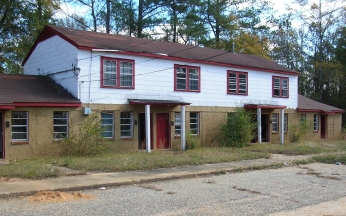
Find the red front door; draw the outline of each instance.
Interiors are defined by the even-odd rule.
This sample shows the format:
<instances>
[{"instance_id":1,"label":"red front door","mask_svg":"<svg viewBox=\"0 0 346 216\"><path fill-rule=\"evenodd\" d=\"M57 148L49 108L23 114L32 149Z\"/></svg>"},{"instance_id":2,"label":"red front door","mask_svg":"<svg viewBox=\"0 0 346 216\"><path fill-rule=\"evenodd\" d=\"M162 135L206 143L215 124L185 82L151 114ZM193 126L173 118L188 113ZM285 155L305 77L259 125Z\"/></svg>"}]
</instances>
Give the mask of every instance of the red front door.
<instances>
[{"instance_id":1,"label":"red front door","mask_svg":"<svg viewBox=\"0 0 346 216\"><path fill-rule=\"evenodd\" d=\"M169 147L169 117L168 113L157 113L156 116L156 138L157 136L156 143L156 148L159 149L168 149Z\"/></svg>"}]
</instances>

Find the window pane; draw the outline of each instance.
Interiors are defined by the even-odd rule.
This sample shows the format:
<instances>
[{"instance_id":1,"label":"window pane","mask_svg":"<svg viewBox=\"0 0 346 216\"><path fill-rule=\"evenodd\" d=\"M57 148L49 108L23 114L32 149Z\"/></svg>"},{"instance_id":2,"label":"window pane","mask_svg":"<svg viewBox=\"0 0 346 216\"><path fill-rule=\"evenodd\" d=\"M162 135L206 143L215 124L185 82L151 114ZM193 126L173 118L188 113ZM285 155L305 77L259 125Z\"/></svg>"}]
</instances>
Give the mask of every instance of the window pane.
<instances>
[{"instance_id":1,"label":"window pane","mask_svg":"<svg viewBox=\"0 0 346 216\"><path fill-rule=\"evenodd\" d=\"M180 136L181 134L181 113L175 113L175 136Z\"/></svg>"},{"instance_id":2,"label":"window pane","mask_svg":"<svg viewBox=\"0 0 346 216\"><path fill-rule=\"evenodd\" d=\"M26 134L27 130L27 127L25 126L13 126L12 128L12 132L25 132Z\"/></svg>"},{"instance_id":3,"label":"window pane","mask_svg":"<svg viewBox=\"0 0 346 216\"><path fill-rule=\"evenodd\" d=\"M272 114L272 131L275 132L279 132L278 121L278 114Z\"/></svg>"},{"instance_id":4,"label":"window pane","mask_svg":"<svg viewBox=\"0 0 346 216\"><path fill-rule=\"evenodd\" d=\"M11 134L12 140L27 140L28 138L28 118L27 120L28 113L26 112L11 112Z\"/></svg>"},{"instance_id":5,"label":"window pane","mask_svg":"<svg viewBox=\"0 0 346 216\"><path fill-rule=\"evenodd\" d=\"M189 69L189 86L190 90L194 91L198 91L198 78L199 80L198 74L198 70L196 69Z\"/></svg>"},{"instance_id":6,"label":"window pane","mask_svg":"<svg viewBox=\"0 0 346 216\"><path fill-rule=\"evenodd\" d=\"M62 139L67 138L67 133L54 133L53 135L54 139Z\"/></svg>"},{"instance_id":7,"label":"window pane","mask_svg":"<svg viewBox=\"0 0 346 216\"><path fill-rule=\"evenodd\" d=\"M27 140L27 133L12 133L12 140Z\"/></svg>"},{"instance_id":8,"label":"window pane","mask_svg":"<svg viewBox=\"0 0 346 216\"><path fill-rule=\"evenodd\" d=\"M54 132L65 132L66 134L67 128L66 126L65 126L54 126Z\"/></svg>"},{"instance_id":9,"label":"window pane","mask_svg":"<svg viewBox=\"0 0 346 216\"><path fill-rule=\"evenodd\" d=\"M288 114L284 114L284 132L287 132L288 130Z\"/></svg>"},{"instance_id":10,"label":"window pane","mask_svg":"<svg viewBox=\"0 0 346 216\"><path fill-rule=\"evenodd\" d=\"M176 71L177 87L177 89L181 90L185 90L186 88L186 68L177 68Z\"/></svg>"},{"instance_id":11,"label":"window pane","mask_svg":"<svg viewBox=\"0 0 346 216\"><path fill-rule=\"evenodd\" d=\"M120 123L121 137L124 138L128 137L132 137L133 126L132 125L132 113L126 112L122 112L120 115Z\"/></svg>"},{"instance_id":12,"label":"window pane","mask_svg":"<svg viewBox=\"0 0 346 216\"><path fill-rule=\"evenodd\" d=\"M287 97L288 95L288 80L286 79L282 79L282 95L280 96Z\"/></svg>"},{"instance_id":13,"label":"window pane","mask_svg":"<svg viewBox=\"0 0 346 216\"><path fill-rule=\"evenodd\" d=\"M53 114L54 118L67 118L68 115L67 114L69 113L65 112L54 112Z\"/></svg>"},{"instance_id":14,"label":"window pane","mask_svg":"<svg viewBox=\"0 0 346 216\"><path fill-rule=\"evenodd\" d=\"M280 78L274 78L274 96L280 96Z\"/></svg>"},{"instance_id":15,"label":"window pane","mask_svg":"<svg viewBox=\"0 0 346 216\"><path fill-rule=\"evenodd\" d=\"M27 121L27 119L12 119L11 121L11 125L26 125Z\"/></svg>"},{"instance_id":16,"label":"window pane","mask_svg":"<svg viewBox=\"0 0 346 216\"><path fill-rule=\"evenodd\" d=\"M234 73L229 73L229 93L236 93L237 89L237 81L236 74Z\"/></svg>"},{"instance_id":17,"label":"window pane","mask_svg":"<svg viewBox=\"0 0 346 216\"><path fill-rule=\"evenodd\" d=\"M114 117L113 113L101 113L101 136L104 138L112 138L114 137L113 133L114 129L114 124L113 126L114 121Z\"/></svg>"},{"instance_id":18,"label":"window pane","mask_svg":"<svg viewBox=\"0 0 346 216\"><path fill-rule=\"evenodd\" d=\"M130 87L132 86L132 82L133 70L132 63L130 62L121 62L120 65L120 86Z\"/></svg>"},{"instance_id":19,"label":"window pane","mask_svg":"<svg viewBox=\"0 0 346 216\"><path fill-rule=\"evenodd\" d=\"M199 134L199 113L190 113L190 130L192 134Z\"/></svg>"},{"instance_id":20,"label":"window pane","mask_svg":"<svg viewBox=\"0 0 346 216\"><path fill-rule=\"evenodd\" d=\"M316 115L315 113L314 118L314 130L317 131L319 130L319 115Z\"/></svg>"},{"instance_id":21,"label":"window pane","mask_svg":"<svg viewBox=\"0 0 346 216\"><path fill-rule=\"evenodd\" d=\"M66 125L67 123L67 119L54 119L53 122L54 125L58 124L62 124Z\"/></svg>"},{"instance_id":22,"label":"window pane","mask_svg":"<svg viewBox=\"0 0 346 216\"><path fill-rule=\"evenodd\" d=\"M239 74L239 94L246 94L247 86L247 75L243 74Z\"/></svg>"},{"instance_id":23,"label":"window pane","mask_svg":"<svg viewBox=\"0 0 346 216\"><path fill-rule=\"evenodd\" d=\"M22 118L26 119L27 117L27 112L12 112L11 114L11 118Z\"/></svg>"},{"instance_id":24,"label":"window pane","mask_svg":"<svg viewBox=\"0 0 346 216\"><path fill-rule=\"evenodd\" d=\"M53 112L53 138L56 139L63 139L68 137L68 112L60 111L57 111Z\"/></svg>"},{"instance_id":25,"label":"window pane","mask_svg":"<svg viewBox=\"0 0 346 216\"><path fill-rule=\"evenodd\" d=\"M104 60L103 70L104 68L103 75L103 84L106 86L116 86L116 61L112 61Z\"/></svg>"}]
</instances>

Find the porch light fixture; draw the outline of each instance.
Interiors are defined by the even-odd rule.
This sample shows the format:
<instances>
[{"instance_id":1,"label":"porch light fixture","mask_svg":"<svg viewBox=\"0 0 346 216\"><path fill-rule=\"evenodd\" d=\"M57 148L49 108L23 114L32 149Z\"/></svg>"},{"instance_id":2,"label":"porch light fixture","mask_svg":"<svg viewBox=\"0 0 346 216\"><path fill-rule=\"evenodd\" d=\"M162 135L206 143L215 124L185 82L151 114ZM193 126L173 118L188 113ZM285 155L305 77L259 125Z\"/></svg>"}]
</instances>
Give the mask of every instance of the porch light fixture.
<instances>
[{"instance_id":1,"label":"porch light fixture","mask_svg":"<svg viewBox=\"0 0 346 216\"><path fill-rule=\"evenodd\" d=\"M137 120L134 120L134 125L137 125L138 121L137 123Z\"/></svg>"},{"instance_id":2,"label":"porch light fixture","mask_svg":"<svg viewBox=\"0 0 346 216\"><path fill-rule=\"evenodd\" d=\"M171 121L171 126L174 126L174 121Z\"/></svg>"},{"instance_id":3,"label":"porch light fixture","mask_svg":"<svg viewBox=\"0 0 346 216\"><path fill-rule=\"evenodd\" d=\"M10 127L10 122L8 121L6 121L5 125L6 123L6 127Z\"/></svg>"}]
</instances>

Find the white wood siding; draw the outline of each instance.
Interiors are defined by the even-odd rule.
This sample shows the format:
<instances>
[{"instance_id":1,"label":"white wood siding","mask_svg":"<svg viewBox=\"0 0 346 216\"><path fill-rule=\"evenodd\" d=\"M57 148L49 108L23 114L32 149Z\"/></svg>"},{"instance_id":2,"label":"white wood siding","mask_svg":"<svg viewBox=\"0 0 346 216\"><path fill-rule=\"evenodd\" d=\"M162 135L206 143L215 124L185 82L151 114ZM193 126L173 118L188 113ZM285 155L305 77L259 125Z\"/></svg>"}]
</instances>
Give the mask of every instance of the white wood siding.
<instances>
[{"instance_id":1,"label":"white wood siding","mask_svg":"<svg viewBox=\"0 0 346 216\"><path fill-rule=\"evenodd\" d=\"M128 55L124 55L113 53L85 51L80 51L79 54L79 64L82 70L79 79L81 86L81 102L86 103L109 104L126 104L129 98L134 99L145 99L178 100L191 103L194 106L225 106L229 107L242 106L245 104L261 104L284 105L290 108L297 108L297 87L298 77L272 73L226 67L215 66L197 63L189 63L188 65L195 66L199 66L201 70L201 92L174 92L174 64L186 64L188 63L175 61L156 58L139 57ZM102 56L135 60L135 90L122 89L101 88L100 71L101 63L99 58ZM227 70L232 70L248 72L248 96L232 95L227 94ZM272 98L272 75L277 76L289 77L289 98ZM92 70L89 74L89 68Z\"/></svg>"},{"instance_id":2,"label":"white wood siding","mask_svg":"<svg viewBox=\"0 0 346 216\"><path fill-rule=\"evenodd\" d=\"M69 43L62 39L58 35L46 40L39 43L27 61L24 66L24 74L31 75L44 75L53 74L60 71L69 70L69 71L52 75L53 80L54 79L76 97L78 97L78 78L73 74L72 70L72 64L78 66L77 56L78 52L77 48L73 46Z\"/></svg>"}]
</instances>

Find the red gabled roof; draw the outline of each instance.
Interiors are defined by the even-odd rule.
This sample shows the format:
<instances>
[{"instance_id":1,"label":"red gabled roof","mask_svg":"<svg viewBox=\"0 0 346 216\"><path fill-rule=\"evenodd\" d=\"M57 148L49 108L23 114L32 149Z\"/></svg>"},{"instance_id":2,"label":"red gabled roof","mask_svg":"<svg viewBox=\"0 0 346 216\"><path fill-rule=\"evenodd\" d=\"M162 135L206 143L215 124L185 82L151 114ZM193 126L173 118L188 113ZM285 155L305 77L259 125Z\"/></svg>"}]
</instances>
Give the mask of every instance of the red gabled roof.
<instances>
[{"instance_id":1,"label":"red gabled roof","mask_svg":"<svg viewBox=\"0 0 346 216\"><path fill-rule=\"evenodd\" d=\"M299 72L294 71L276 63L265 59L258 56L228 52L226 51L180 44L171 42L159 41L120 35L109 34L87 31L77 30L69 28L54 26L46 26L36 42L23 62L24 65L37 45L38 43L56 35L60 37L79 49L90 50L97 49L116 50L120 53L136 55L142 55L155 58L171 59L189 62L213 64L217 65L253 69L263 71L274 72L293 75L299 75Z\"/></svg>"},{"instance_id":2,"label":"red gabled roof","mask_svg":"<svg viewBox=\"0 0 346 216\"><path fill-rule=\"evenodd\" d=\"M311 112L329 114L342 113L346 112L343 110L338 108L325 104L315 101L299 94L298 95L298 106L297 110L301 112Z\"/></svg>"},{"instance_id":3,"label":"red gabled roof","mask_svg":"<svg viewBox=\"0 0 346 216\"><path fill-rule=\"evenodd\" d=\"M49 77L45 76L23 75L4 74L0 74L0 109L13 109L19 106L30 106L53 107L81 107L81 102L73 96L66 90Z\"/></svg>"}]
</instances>

